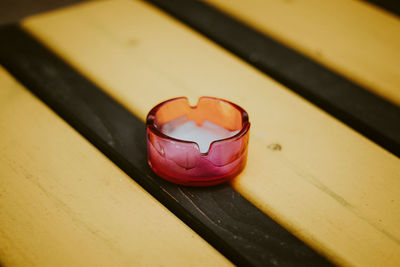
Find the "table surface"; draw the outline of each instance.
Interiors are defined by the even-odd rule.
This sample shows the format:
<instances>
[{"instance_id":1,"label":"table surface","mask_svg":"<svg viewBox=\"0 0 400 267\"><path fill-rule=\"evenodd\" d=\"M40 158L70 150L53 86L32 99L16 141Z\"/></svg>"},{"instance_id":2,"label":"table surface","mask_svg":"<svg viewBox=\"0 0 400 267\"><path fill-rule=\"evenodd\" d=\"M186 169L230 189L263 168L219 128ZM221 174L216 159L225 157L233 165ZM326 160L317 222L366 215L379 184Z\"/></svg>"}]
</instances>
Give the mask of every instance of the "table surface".
<instances>
[{"instance_id":1,"label":"table surface","mask_svg":"<svg viewBox=\"0 0 400 267\"><path fill-rule=\"evenodd\" d=\"M1 105L0 122L0 176L5 178L0 180L0 262L7 266L38 265L180 265L281 264L328 265L324 257L334 264L364 266L396 266L400 264L400 163L398 151L400 127L400 72L400 18L365 2L347 1L308 2L294 1L270 2L208 0L210 6L197 2L184 4L180 1L137 1L119 0L87 2L24 19L21 23L22 30L8 29L1 31L0 60ZM139 161L145 157L139 141L132 143L133 150L124 147L131 133L123 130L129 117L140 130L147 113L155 104L172 97L187 96L193 104L202 95L226 98L246 108L252 124L247 168L226 187L197 190L167 184L148 174ZM241 28L235 27L225 39L226 26L217 36L218 24L209 24L212 15L224 18L215 7L248 26L243 31L274 39L273 47L290 47L290 54L276 54L277 59L299 54L289 70L262 63L269 58L268 51L253 54L234 36ZM33 36L44 48L78 72L61 74L64 68L27 42L25 54L14 52L11 37L19 35ZM350 97L351 105L344 106L331 94L320 95L322 83L343 85L342 98ZM90 87L95 86L91 94L81 96L74 86ZM313 68L319 75L308 84L307 68ZM186 18L182 10L209 16ZM236 193L243 206L234 206ZM109 104L110 110L98 105L101 101ZM268 39L254 38L255 42L265 43ZM343 15L338 21L333 10ZM231 193L216 198L224 190ZM34 64L39 64L43 70L35 70Z\"/></svg>"}]
</instances>

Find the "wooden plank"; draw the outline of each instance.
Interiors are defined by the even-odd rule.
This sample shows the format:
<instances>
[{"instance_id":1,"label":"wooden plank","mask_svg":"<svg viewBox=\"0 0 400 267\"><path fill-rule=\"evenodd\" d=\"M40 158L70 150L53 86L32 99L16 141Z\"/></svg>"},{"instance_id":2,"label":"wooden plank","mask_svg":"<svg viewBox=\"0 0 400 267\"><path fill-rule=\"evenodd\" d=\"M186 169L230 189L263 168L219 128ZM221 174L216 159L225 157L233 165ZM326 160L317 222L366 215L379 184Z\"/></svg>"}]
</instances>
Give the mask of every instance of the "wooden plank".
<instances>
[{"instance_id":1,"label":"wooden plank","mask_svg":"<svg viewBox=\"0 0 400 267\"><path fill-rule=\"evenodd\" d=\"M250 143L249 160L246 170L233 183L234 188L305 241L328 256L337 263L367 266L381 265L396 266L400 261L400 234L399 229L400 163L399 159L299 97L214 44L173 19L145 3L132 1L113 1L86 4L78 7L31 18L24 22L24 27L39 38L60 55L142 119L153 105L160 101L174 96L188 95L192 100L203 94L227 98L246 108L253 125ZM278 143L281 149L275 149Z\"/></svg>"},{"instance_id":2,"label":"wooden plank","mask_svg":"<svg viewBox=\"0 0 400 267\"><path fill-rule=\"evenodd\" d=\"M242 266L289 265L308 266L312 265L321 266L330 265L326 260L309 248L246 200L227 184L208 188L186 188L169 183L159 178L150 170L146 159L145 124L130 113L47 49L18 27L11 25L0 30L0 60L17 78L106 155L141 185L191 227L236 264Z\"/></svg>"},{"instance_id":3,"label":"wooden plank","mask_svg":"<svg viewBox=\"0 0 400 267\"><path fill-rule=\"evenodd\" d=\"M198 31L284 85L313 103L391 152L400 157L400 126L398 122L400 117L400 108L390 103L339 75L316 63L310 59L281 44L208 5L199 1L181 0L148 0Z\"/></svg>"},{"instance_id":4,"label":"wooden plank","mask_svg":"<svg viewBox=\"0 0 400 267\"><path fill-rule=\"evenodd\" d=\"M112 266L157 265L180 266L230 265L229 261L220 254L152 197L81 136L11 77L4 69L0 66L0 178L0 260L6 266Z\"/></svg>"},{"instance_id":5,"label":"wooden plank","mask_svg":"<svg viewBox=\"0 0 400 267\"><path fill-rule=\"evenodd\" d=\"M270 1L254 0L248 1L232 0L206 0L210 3L226 11L259 30L345 76L375 93L400 106L400 19L395 16L373 6L359 1L335 0L321 1L317 0L305 1Z\"/></svg>"}]
</instances>

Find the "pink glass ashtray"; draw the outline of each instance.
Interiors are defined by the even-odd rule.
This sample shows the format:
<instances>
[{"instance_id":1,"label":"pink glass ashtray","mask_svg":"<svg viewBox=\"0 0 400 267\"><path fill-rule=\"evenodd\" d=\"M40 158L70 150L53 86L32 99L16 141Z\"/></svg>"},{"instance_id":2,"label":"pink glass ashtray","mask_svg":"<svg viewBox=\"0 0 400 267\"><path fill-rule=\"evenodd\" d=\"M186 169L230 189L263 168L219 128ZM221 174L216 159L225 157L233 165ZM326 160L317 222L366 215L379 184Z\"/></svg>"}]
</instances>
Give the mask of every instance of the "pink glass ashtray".
<instances>
[{"instance_id":1,"label":"pink glass ashtray","mask_svg":"<svg viewBox=\"0 0 400 267\"><path fill-rule=\"evenodd\" d=\"M148 162L153 171L161 177L171 182L188 186L206 186L218 184L229 180L239 174L245 168L250 125L247 112L239 106L225 100L211 97L201 97L196 106L191 106L185 96L164 101L153 108L148 114L146 123L148 155Z\"/></svg>"}]
</instances>

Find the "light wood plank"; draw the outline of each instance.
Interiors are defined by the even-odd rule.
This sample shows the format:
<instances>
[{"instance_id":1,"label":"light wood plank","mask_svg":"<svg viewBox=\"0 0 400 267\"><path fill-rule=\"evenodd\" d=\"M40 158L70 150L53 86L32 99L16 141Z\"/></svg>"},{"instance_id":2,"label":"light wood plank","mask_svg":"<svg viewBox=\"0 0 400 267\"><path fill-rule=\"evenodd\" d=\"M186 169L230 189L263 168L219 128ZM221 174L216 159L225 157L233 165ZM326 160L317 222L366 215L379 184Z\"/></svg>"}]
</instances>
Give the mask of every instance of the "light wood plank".
<instances>
[{"instance_id":1,"label":"light wood plank","mask_svg":"<svg viewBox=\"0 0 400 267\"><path fill-rule=\"evenodd\" d=\"M28 30L143 120L151 107L163 100L181 95L188 96L194 103L199 96L208 95L226 98L243 106L249 113L252 124L248 165L243 174L236 178L232 185L261 209L308 243L338 263L365 266L395 266L400 264L400 160L343 124L208 40L145 2L121 0L86 4L30 18L22 24ZM277 142L283 147L280 151L272 149Z\"/></svg>"},{"instance_id":2,"label":"light wood plank","mask_svg":"<svg viewBox=\"0 0 400 267\"><path fill-rule=\"evenodd\" d=\"M276 1L254 0L245 1L239 0L205 0L211 4L229 13L253 27L334 70L379 95L400 106L400 19L363 1L345 0L316 0Z\"/></svg>"},{"instance_id":3,"label":"light wood plank","mask_svg":"<svg viewBox=\"0 0 400 267\"><path fill-rule=\"evenodd\" d=\"M109 160L48 108L13 79L4 69L0 67L0 216L0 260L6 266L185 266L231 265L226 259L132 180Z\"/></svg>"}]
</instances>

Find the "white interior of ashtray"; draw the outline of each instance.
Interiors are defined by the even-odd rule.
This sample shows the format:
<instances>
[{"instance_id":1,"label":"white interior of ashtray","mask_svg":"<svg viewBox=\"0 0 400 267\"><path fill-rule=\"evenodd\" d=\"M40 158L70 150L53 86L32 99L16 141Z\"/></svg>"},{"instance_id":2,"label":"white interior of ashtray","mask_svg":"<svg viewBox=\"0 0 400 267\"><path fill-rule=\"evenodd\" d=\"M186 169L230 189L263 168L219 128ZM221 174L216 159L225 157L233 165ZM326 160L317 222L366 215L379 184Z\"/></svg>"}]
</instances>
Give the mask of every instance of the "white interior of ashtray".
<instances>
[{"instance_id":1,"label":"white interior of ashtray","mask_svg":"<svg viewBox=\"0 0 400 267\"><path fill-rule=\"evenodd\" d=\"M203 122L202 126L199 126L192 120L182 123L182 117L171 121L164 124L162 128L162 132L167 135L176 139L196 142L199 146L200 152L205 153L208 151L210 146L213 141L219 140L231 137L239 132L240 130L230 131L218 125L207 120Z\"/></svg>"}]
</instances>

